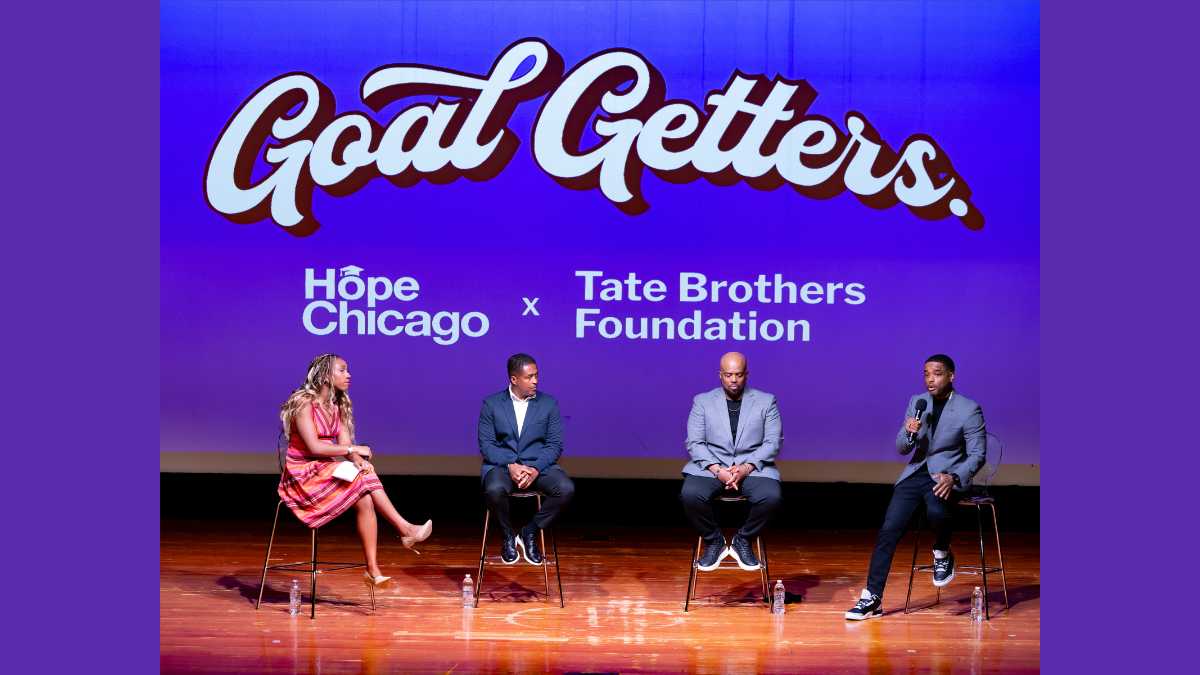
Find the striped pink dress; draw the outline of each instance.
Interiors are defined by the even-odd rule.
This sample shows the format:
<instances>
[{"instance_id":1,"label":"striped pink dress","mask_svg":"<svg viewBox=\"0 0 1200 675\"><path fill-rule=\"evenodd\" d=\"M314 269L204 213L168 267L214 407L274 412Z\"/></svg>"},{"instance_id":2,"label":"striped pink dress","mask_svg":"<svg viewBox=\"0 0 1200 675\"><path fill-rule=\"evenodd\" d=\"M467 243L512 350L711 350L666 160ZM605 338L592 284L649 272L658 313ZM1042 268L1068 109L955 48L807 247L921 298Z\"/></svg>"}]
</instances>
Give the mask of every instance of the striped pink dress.
<instances>
[{"instance_id":1,"label":"striped pink dress","mask_svg":"<svg viewBox=\"0 0 1200 675\"><path fill-rule=\"evenodd\" d=\"M334 470L343 459L338 457L322 457L310 454L293 421L284 471L277 491L281 499L310 529L322 526L351 507L363 495L373 490L382 490L382 486L376 474L360 474L352 481L348 482L333 476ZM320 440L336 444L340 428L340 415L336 410L332 420L328 420L316 407L310 404L309 409Z\"/></svg>"}]
</instances>

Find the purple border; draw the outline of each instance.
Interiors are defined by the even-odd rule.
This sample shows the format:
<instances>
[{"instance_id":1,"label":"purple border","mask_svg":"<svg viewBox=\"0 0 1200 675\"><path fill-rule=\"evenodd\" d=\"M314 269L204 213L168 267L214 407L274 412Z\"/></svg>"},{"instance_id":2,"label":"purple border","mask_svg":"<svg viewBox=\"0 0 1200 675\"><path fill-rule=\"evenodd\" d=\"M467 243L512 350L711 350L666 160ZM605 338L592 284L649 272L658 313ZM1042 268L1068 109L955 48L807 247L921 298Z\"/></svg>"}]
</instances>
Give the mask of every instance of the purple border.
<instances>
[{"instance_id":1,"label":"purple border","mask_svg":"<svg viewBox=\"0 0 1200 675\"><path fill-rule=\"evenodd\" d=\"M51 499L44 481L28 481L17 498L39 506L21 513L8 540L33 553L24 573L40 579L63 578L70 584L15 583L8 604L29 632L5 660L13 670L82 671L107 660L135 673L158 669L157 290L158 14L152 2L113 8L25 3L13 7L13 25L53 26L54 39L21 30L10 36L13 54L28 54L10 91L37 103L36 133L16 133L11 157L28 158L33 176L59 176L21 189L7 234L9 250L49 251L15 263L17 278L50 279L40 294L16 301L29 331L26 363L38 372L30 388L34 419L21 424L55 440L54 453L69 470L54 473L61 501ZM1162 619L1161 612L1190 602L1190 589L1168 575L1161 584L1143 583L1187 563L1177 555L1183 530L1145 533L1146 512L1176 513L1169 491L1187 493L1193 472L1173 462L1128 461L1181 441L1160 424L1162 439L1142 437L1133 451L1094 412L1114 413L1114 389L1128 382L1181 388L1178 406L1195 399L1190 385L1163 355L1195 335L1180 324L1166 337L1142 337L1145 354L1125 340L1144 335L1139 327L1175 317L1182 307L1155 293L1118 284L1138 276L1128 259L1142 259L1146 277L1173 290L1194 287L1194 247L1146 241L1146 223L1175 223L1189 217L1182 176L1194 174L1191 155L1172 155L1170 144L1186 135L1190 124L1172 125L1165 113L1186 110L1183 102L1161 100L1191 86L1163 67L1182 68L1191 20L1126 6L1098 19L1099 6L1043 5L1043 366L1042 370L1043 442L1043 663L1052 673L1143 669L1170 656L1156 646L1188 629L1190 621ZM84 383L120 384L119 433L106 436L63 429L98 430L112 425L111 408L71 404ZM1139 153L1114 151L1113 116L1093 117L1096 110L1115 110L1155 140L1130 141ZM92 163L90 172L69 173L47 156L47 138L59 138ZM51 79L86 63L89 72L56 97L48 90ZM83 149L73 134L52 134L77 123L84 112L97 136ZM1122 196L1103 186L1122 168L1133 172L1133 183ZM1144 480L1116 480L1116 473L1142 467ZM1148 413L1159 419L1188 419L1173 412ZM1149 396L1134 394L1136 408L1145 409ZM1163 546L1166 559L1153 556L1154 546ZM1129 35L1141 36L1142 45L1129 45ZM107 311L97 299L117 303ZM108 286L95 293L97 278Z\"/></svg>"},{"instance_id":2,"label":"purple border","mask_svg":"<svg viewBox=\"0 0 1200 675\"><path fill-rule=\"evenodd\" d=\"M7 625L17 627L4 656L5 672L89 672L104 664L126 673L158 671L158 110L158 4L142 1L131 3L17 3L5 9L11 78L6 87L7 164L23 163L16 186L6 180L5 249L9 296L18 306L5 313L21 327L17 371L29 408L13 418L26 433L9 437L10 452L25 459L43 459L54 469L33 478L11 475L8 484L18 486L4 543L9 561L5 598ZM36 444L30 455L12 447L13 439Z\"/></svg>"},{"instance_id":3,"label":"purple border","mask_svg":"<svg viewBox=\"0 0 1200 675\"><path fill-rule=\"evenodd\" d=\"M1196 110L1191 57L1197 10L1165 11L1158 6L1047 2L1042 4L1042 371L1042 663L1049 672L1146 672L1178 670L1181 662L1170 651L1187 649L1193 621L1185 613L1168 619L1167 610L1175 601L1191 604L1185 577L1195 530L1195 449L1180 427L1194 418L1195 386L1175 356L1195 353L1195 216L1188 199L1196 193L1193 124L1173 127ZM1189 230L1190 243L1163 240L1171 227ZM1151 135L1135 141L1129 134L1140 127ZM1166 458L1170 448L1191 457Z\"/></svg>"}]
</instances>

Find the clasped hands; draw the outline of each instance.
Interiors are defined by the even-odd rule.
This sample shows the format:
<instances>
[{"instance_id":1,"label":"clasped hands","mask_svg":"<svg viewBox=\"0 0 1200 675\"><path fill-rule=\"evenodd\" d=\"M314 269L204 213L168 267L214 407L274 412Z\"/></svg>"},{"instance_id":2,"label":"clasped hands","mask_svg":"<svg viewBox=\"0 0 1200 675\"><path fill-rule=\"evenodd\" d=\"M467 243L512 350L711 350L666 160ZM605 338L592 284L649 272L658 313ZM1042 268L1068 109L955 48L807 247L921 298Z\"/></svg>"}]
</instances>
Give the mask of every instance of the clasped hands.
<instances>
[{"instance_id":1,"label":"clasped hands","mask_svg":"<svg viewBox=\"0 0 1200 675\"><path fill-rule=\"evenodd\" d=\"M752 464L745 463L729 467L725 467L717 465L711 465L710 470L718 480L722 482L726 490L738 490L742 480L753 471L754 467ZM712 467L716 467L714 471Z\"/></svg>"},{"instance_id":2,"label":"clasped hands","mask_svg":"<svg viewBox=\"0 0 1200 675\"><path fill-rule=\"evenodd\" d=\"M371 447L364 445L352 445L349 446L349 458L362 473L372 473L374 470L373 466L368 460L372 455Z\"/></svg>"},{"instance_id":3,"label":"clasped hands","mask_svg":"<svg viewBox=\"0 0 1200 675\"><path fill-rule=\"evenodd\" d=\"M539 471L535 468L515 463L508 464L508 471L513 482L518 489L524 489L530 486L539 475Z\"/></svg>"}]
</instances>

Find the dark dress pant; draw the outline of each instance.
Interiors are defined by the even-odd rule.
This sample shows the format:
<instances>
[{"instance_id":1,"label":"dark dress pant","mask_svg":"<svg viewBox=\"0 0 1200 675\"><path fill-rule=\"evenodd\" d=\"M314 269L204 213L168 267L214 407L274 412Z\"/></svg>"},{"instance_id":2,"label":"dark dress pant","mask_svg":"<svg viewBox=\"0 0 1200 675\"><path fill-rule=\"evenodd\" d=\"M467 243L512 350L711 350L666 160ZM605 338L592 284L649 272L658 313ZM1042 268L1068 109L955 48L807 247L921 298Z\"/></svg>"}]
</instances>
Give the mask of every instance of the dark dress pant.
<instances>
[{"instance_id":1,"label":"dark dress pant","mask_svg":"<svg viewBox=\"0 0 1200 675\"><path fill-rule=\"evenodd\" d=\"M545 495L540 509L535 515L532 522L541 530L549 527L571 500L574 494L574 483L559 465L553 465L540 474L527 489L540 491ZM500 526L506 538L512 538L514 534L510 519L510 503L509 496L516 488L506 467L499 466L490 470L483 479L483 486L486 502L491 513Z\"/></svg>"},{"instance_id":2,"label":"dark dress pant","mask_svg":"<svg viewBox=\"0 0 1200 675\"><path fill-rule=\"evenodd\" d=\"M752 475L744 478L738 491L725 490L724 485L716 477L687 475L682 486L680 498L686 517L706 543L720 543L722 536L714 511L713 503L721 494L734 495L744 494L749 499L749 512L737 533L748 540L759 534L781 503L780 482L775 479Z\"/></svg>"},{"instance_id":3,"label":"dark dress pant","mask_svg":"<svg viewBox=\"0 0 1200 675\"><path fill-rule=\"evenodd\" d=\"M925 467L917 471L896 485L886 512L883 525L878 534L876 544L870 560L867 588L871 593L882 596L897 545L917 509L924 505L927 518L934 532L935 539L933 549L948 550L950 545L953 506L962 493L952 491L949 500L940 499L932 493L935 482Z\"/></svg>"}]
</instances>

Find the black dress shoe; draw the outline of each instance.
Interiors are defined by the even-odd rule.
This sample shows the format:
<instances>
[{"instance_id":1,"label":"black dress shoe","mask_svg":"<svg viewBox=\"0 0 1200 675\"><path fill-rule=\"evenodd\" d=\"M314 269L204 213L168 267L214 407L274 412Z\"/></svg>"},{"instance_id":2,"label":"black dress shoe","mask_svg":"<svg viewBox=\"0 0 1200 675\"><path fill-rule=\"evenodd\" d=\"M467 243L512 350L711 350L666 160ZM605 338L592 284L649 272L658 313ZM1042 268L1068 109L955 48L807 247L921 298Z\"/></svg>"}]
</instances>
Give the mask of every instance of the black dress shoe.
<instances>
[{"instance_id":1,"label":"black dress shoe","mask_svg":"<svg viewBox=\"0 0 1200 675\"><path fill-rule=\"evenodd\" d=\"M723 537L720 540L705 544L701 555L697 562L697 568L701 571L711 571L717 568L726 550L726 543Z\"/></svg>"},{"instance_id":2,"label":"black dress shoe","mask_svg":"<svg viewBox=\"0 0 1200 675\"><path fill-rule=\"evenodd\" d=\"M943 587L949 584L953 579L955 575L955 569L953 553L949 553L944 559L934 559L933 568L933 584L937 587Z\"/></svg>"},{"instance_id":3,"label":"black dress shoe","mask_svg":"<svg viewBox=\"0 0 1200 675\"><path fill-rule=\"evenodd\" d=\"M538 543L538 529L534 526L528 525L521 530L519 537L516 540L517 545L521 550L528 563L535 565L541 565L543 560Z\"/></svg>"},{"instance_id":4,"label":"black dress shoe","mask_svg":"<svg viewBox=\"0 0 1200 675\"><path fill-rule=\"evenodd\" d=\"M517 551L516 541L516 537L505 537L502 542L501 553L501 559L504 564L515 564L519 559L519 555Z\"/></svg>"},{"instance_id":5,"label":"black dress shoe","mask_svg":"<svg viewBox=\"0 0 1200 675\"><path fill-rule=\"evenodd\" d=\"M741 569L748 571L753 571L758 570L761 566L759 561L753 551L749 541L739 534L734 536L730 548L730 554L735 560Z\"/></svg>"}]
</instances>

